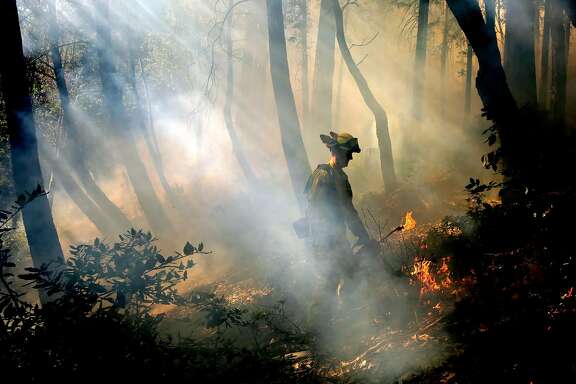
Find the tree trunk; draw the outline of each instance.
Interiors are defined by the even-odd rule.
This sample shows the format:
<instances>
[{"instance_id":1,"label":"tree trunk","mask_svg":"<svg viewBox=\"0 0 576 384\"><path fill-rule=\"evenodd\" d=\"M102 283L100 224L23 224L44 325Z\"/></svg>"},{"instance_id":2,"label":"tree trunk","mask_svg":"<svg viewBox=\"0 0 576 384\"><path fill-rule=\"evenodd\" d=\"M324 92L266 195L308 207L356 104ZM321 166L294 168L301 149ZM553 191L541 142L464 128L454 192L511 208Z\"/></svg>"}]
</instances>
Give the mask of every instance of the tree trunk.
<instances>
[{"instance_id":1,"label":"tree trunk","mask_svg":"<svg viewBox=\"0 0 576 384\"><path fill-rule=\"evenodd\" d=\"M496 39L496 0L484 0L485 9L486 17L486 25L490 34L493 35L492 39Z\"/></svg>"},{"instance_id":2,"label":"tree trunk","mask_svg":"<svg viewBox=\"0 0 576 384\"><path fill-rule=\"evenodd\" d=\"M307 122L309 110L309 87L308 64L308 15L307 0L300 0L301 21L299 25L300 27L301 49L301 81L302 103L302 121Z\"/></svg>"},{"instance_id":3,"label":"tree trunk","mask_svg":"<svg viewBox=\"0 0 576 384\"><path fill-rule=\"evenodd\" d=\"M539 105L542 110L547 110L549 105L550 69L549 63L550 57L550 49L551 41L550 43L551 21L552 12L551 10L552 0L546 0L545 4L542 41L541 71L540 79L539 98Z\"/></svg>"},{"instance_id":4,"label":"tree trunk","mask_svg":"<svg viewBox=\"0 0 576 384\"><path fill-rule=\"evenodd\" d=\"M109 115L109 123L116 147L116 151L124 164L128 177L145 216L152 230L158 234L166 234L171 230L172 226L157 197L143 162L140 158L133 140L129 125L129 120L123 102L123 96L118 73L113 62L110 52L113 48L110 34L108 0L101 0L101 17L97 27L98 42L97 46L98 54L98 65L104 98L104 105Z\"/></svg>"},{"instance_id":5,"label":"tree trunk","mask_svg":"<svg viewBox=\"0 0 576 384\"><path fill-rule=\"evenodd\" d=\"M397 183L393 159L391 142L388 129L388 119L385 111L375 98L370 89L366 80L358 68L351 54L346 41L344 27L342 11L339 4L338 0L331 0L334 11L336 22L336 36L341 54L345 62L350 73L354 79L364 101L368 107L373 113L376 125L376 130L380 151L381 167L385 190L389 192L396 188Z\"/></svg>"},{"instance_id":6,"label":"tree trunk","mask_svg":"<svg viewBox=\"0 0 576 384\"><path fill-rule=\"evenodd\" d=\"M429 14L429 0L419 0L418 21L418 25L416 47L415 55L414 74L413 105L413 115L416 122L420 121L422 117L422 112L423 90L425 82L426 61L427 47L428 18Z\"/></svg>"},{"instance_id":7,"label":"tree trunk","mask_svg":"<svg viewBox=\"0 0 576 384\"><path fill-rule=\"evenodd\" d=\"M69 140L62 152L65 160L83 183L89 195L105 214L105 220L109 223L103 228L103 223L97 212L88 216L98 228L108 234L116 232L120 233L130 228L130 222L122 212L105 194L98 186L91 176L82 153L83 144L75 123L60 53L59 45L60 35L53 2L50 2L50 32L51 46L50 50L56 84L62 109L63 125ZM54 164L60 168L59 175L67 180L61 180L65 189L76 204L90 201L88 197L75 197L84 191L76 192L80 188L69 174L65 174L60 165ZM94 206L79 207L84 213L95 212ZM59 161L55 158L54 163Z\"/></svg>"},{"instance_id":8,"label":"tree trunk","mask_svg":"<svg viewBox=\"0 0 576 384\"><path fill-rule=\"evenodd\" d=\"M23 52L21 35L16 0L1 0L0 5L0 34L3 38L3 57L0 61L0 71L2 91L4 99L11 154L12 171L16 193L32 192L38 185L43 185L42 172L40 166L35 123L32 112L32 102L26 76L26 66ZM43 195L38 197L24 208L22 212L25 230L33 264L37 267L51 262L64 263L64 258L47 197ZM41 293L41 300L45 302L47 297Z\"/></svg>"},{"instance_id":9,"label":"tree trunk","mask_svg":"<svg viewBox=\"0 0 576 384\"><path fill-rule=\"evenodd\" d=\"M330 0L321 0L318 36L316 44L315 67L313 88L311 101L312 105L311 111L314 137L321 133L327 134L332 128L332 113L333 91L333 84L335 56L335 26L333 9L330 5Z\"/></svg>"},{"instance_id":10,"label":"tree trunk","mask_svg":"<svg viewBox=\"0 0 576 384\"><path fill-rule=\"evenodd\" d=\"M466 73L465 88L464 109L465 121L468 121L471 110L471 91L472 81L473 59L473 52L472 48L469 43L467 48L466 67Z\"/></svg>"},{"instance_id":11,"label":"tree trunk","mask_svg":"<svg viewBox=\"0 0 576 384\"><path fill-rule=\"evenodd\" d=\"M564 124L566 105L567 61L568 56L567 41L569 26L566 16L562 8L562 0L553 0L551 7L551 35L552 57L552 84L551 105L553 121L557 124L562 125Z\"/></svg>"},{"instance_id":12,"label":"tree trunk","mask_svg":"<svg viewBox=\"0 0 576 384\"><path fill-rule=\"evenodd\" d=\"M445 114L446 87L447 73L447 62L449 47L448 41L449 35L449 10L446 4L444 10L444 21L442 41L441 48L441 65L440 69L441 87L441 113L443 117Z\"/></svg>"},{"instance_id":13,"label":"tree trunk","mask_svg":"<svg viewBox=\"0 0 576 384\"><path fill-rule=\"evenodd\" d=\"M113 230L113 226L109 219L104 214L100 208L92 201L82 189L78 182L74 178L71 171L67 165L63 164L61 160L49 154L41 149L41 153L44 158L49 158L55 178L59 181L66 193L83 214L92 222L101 234L105 236L116 235L117 233Z\"/></svg>"},{"instance_id":14,"label":"tree trunk","mask_svg":"<svg viewBox=\"0 0 576 384\"><path fill-rule=\"evenodd\" d=\"M130 82L134 93L136 108L137 122L140 127L149 153L160 182L168 200L173 207L177 208L177 212L184 213L182 204L174 192L168 180L164 169L162 157L158 143L155 136L153 119L146 82L146 78L142 62L138 59L141 70L142 81L146 84L144 85L148 107L148 119L144 118L146 114L142 108L143 100L139 92L136 77L136 55L133 49L130 55Z\"/></svg>"},{"instance_id":15,"label":"tree trunk","mask_svg":"<svg viewBox=\"0 0 576 384\"><path fill-rule=\"evenodd\" d=\"M305 183L311 172L300 130L299 121L290 80L285 37L282 7L282 0L267 0L267 17L269 44L270 68L280 130L281 130L282 144L293 188L302 211L305 209L304 192Z\"/></svg>"},{"instance_id":16,"label":"tree trunk","mask_svg":"<svg viewBox=\"0 0 576 384\"><path fill-rule=\"evenodd\" d=\"M486 118L495 122L505 167L511 166L510 161L514 155L511 147L513 143L516 129L513 120L517 113L517 104L507 84L506 77L501 61L501 57L495 34L491 32L485 22L477 0L447 0L447 3L475 53L479 64L479 68L476 79L476 87L483 104Z\"/></svg>"},{"instance_id":17,"label":"tree trunk","mask_svg":"<svg viewBox=\"0 0 576 384\"><path fill-rule=\"evenodd\" d=\"M506 0L506 26L505 47L506 45L504 66L509 85L513 95L519 105L535 107L537 103L536 69L535 64L535 48L534 33L535 5L533 0Z\"/></svg>"},{"instance_id":18,"label":"tree trunk","mask_svg":"<svg viewBox=\"0 0 576 384\"><path fill-rule=\"evenodd\" d=\"M232 33L232 14L230 14L227 21L226 36L226 43L227 65L226 70L227 74L226 79L226 91L223 112L225 123L230 139L233 151L237 161L244 175L250 184L254 185L257 181L255 175L243 149L236 131L232 114L232 106L234 102L234 88L235 84L234 69L234 65ZM233 4L232 0L229 0L228 8L232 10Z\"/></svg>"}]
</instances>

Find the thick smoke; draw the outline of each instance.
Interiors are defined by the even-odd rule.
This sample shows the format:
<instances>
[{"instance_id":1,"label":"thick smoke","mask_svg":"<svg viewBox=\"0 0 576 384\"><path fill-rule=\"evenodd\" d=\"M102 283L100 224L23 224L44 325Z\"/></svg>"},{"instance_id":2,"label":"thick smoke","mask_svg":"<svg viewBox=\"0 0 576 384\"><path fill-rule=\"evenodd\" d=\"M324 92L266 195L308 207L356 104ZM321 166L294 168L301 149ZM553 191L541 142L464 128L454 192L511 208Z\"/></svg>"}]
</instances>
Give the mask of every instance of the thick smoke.
<instances>
[{"instance_id":1,"label":"thick smoke","mask_svg":"<svg viewBox=\"0 0 576 384\"><path fill-rule=\"evenodd\" d=\"M57 19L62 32L61 44L76 122L84 141L83 156L102 191L117 205L136 227L149 228L126 173L116 158L123 147L110 132L109 113L104 106L98 72L97 29L111 29L113 46L104 48L117 65L116 81L122 86L128 118L120 128L131 131L154 187L176 231L158 241L165 250L179 249L185 240L202 241L215 253L202 259L192 275L192 285L200 285L235 274L271 282L292 299L303 312L311 303L315 283L324 272L309 254L305 242L297 238L291 224L301 217L283 155L270 79L265 4L260 0L239 3L231 13L224 2L200 0L158 0L110 1L110 16L104 17L100 11L102 2L83 0L73 2L57 1ZM453 206L442 205L449 195L460 195L467 176L485 175L478 160L481 154L480 128L468 129L479 116L479 101L474 93L472 114L464 117L463 39L451 41L447 72L446 99L442 100L438 49L442 36L439 28L431 28L423 105L425 118L419 126L411 122L412 84L414 77L413 57L414 33L406 24L405 12L376 2L362 1L346 10L346 31L353 53L374 92L388 114L393 150L401 180L423 197L430 220L461 210L455 196ZM371 116L336 50L334 116L334 131L346 131L358 137L362 149L348 169L358 207L368 192L378 193L382 188L376 134ZM326 342L338 357L338 345L359 345L376 334L371 322L379 292L372 290L362 278L347 283L348 295L341 299L342 313L348 313L345 327L330 334ZM51 189L55 219L64 245L86 241L102 234L72 202L55 176ZM225 29L231 19L235 78L232 111L235 130L257 180L250 183L239 167L223 117L226 77ZM47 61L47 13L40 1L23 1L24 39L29 55ZM43 133L45 175L54 174L54 162L65 162L58 149L68 140L59 121L43 119L59 107L38 104L36 115ZM151 119L165 175L180 203L170 202L154 167L154 159L145 140L144 124L138 120L139 108L147 120ZM388 353L383 363L392 378L413 368L413 361L432 361L437 349L424 358L405 348ZM301 120L303 116L300 82L300 49L296 41L288 44L292 82ZM316 135L304 135L312 169L330 154ZM397 299L386 308L392 325L401 327L410 310L407 300ZM309 73L312 78L318 11L318 2L312 2L309 21ZM395 213L379 218L391 228L401 223L402 216ZM126 74L134 57L138 98ZM378 279L389 288L402 282L384 273ZM50 99L57 100L56 89L47 89ZM293 26L287 23L287 36L293 36ZM64 169L74 169L76 163L63 163Z\"/></svg>"}]
</instances>

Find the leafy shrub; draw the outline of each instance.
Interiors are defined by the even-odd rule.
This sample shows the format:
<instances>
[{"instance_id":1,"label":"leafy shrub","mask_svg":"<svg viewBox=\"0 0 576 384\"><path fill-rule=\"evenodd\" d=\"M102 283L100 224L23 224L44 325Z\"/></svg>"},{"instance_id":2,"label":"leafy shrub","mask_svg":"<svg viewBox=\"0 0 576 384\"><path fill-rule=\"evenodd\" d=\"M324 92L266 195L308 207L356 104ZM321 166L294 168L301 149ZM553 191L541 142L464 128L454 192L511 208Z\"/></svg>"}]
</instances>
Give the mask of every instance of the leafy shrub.
<instances>
[{"instance_id":1,"label":"leafy shrub","mask_svg":"<svg viewBox=\"0 0 576 384\"><path fill-rule=\"evenodd\" d=\"M181 253L166 257L159 252L150 233L133 229L119 236L119 241L111 245L97 239L92 243L72 247L66 265L44 265L39 268L26 268L26 273L14 277L11 271L16 265L10 261L10 252L1 241L11 229L5 227L9 219L43 190L39 189L36 194L21 195L12 211L2 211L0 222L0 371L4 378L16 377L24 381L97 379L118 380L153 380L182 379L206 382L261 382L272 383L313 382L318 381L311 369L295 369L289 352L305 343L289 327L281 326L283 314L280 307L272 311L261 311L248 315L243 310L228 307L222 298L209 293L197 293L185 296L179 294L175 286L188 278L188 270L194 266L193 255L206 252L202 243L195 246L187 242ZM164 316L152 314L154 304L188 305L205 313L208 327L236 327L258 335L265 333L267 342L241 347L218 331L212 338L196 340L189 338L173 339L161 335L157 328ZM30 287L44 290L52 300L42 306L23 301L23 293L12 286L17 279L24 282Z\"/></svg>"}]
</instances>

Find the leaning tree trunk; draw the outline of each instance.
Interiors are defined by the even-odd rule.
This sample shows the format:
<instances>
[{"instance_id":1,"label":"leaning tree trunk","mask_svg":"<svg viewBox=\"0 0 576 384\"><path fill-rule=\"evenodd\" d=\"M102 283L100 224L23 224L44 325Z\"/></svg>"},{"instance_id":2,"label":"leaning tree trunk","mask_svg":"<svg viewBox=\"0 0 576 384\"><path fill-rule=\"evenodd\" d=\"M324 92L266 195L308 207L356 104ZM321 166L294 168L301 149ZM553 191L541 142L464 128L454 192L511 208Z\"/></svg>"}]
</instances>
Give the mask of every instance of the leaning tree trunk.
<instances>
[{"instance_id":1,"label":"leaning tree trunk","mask_svg":"<svg viewBox=\"0 0 576 384\"><path fill-rule=\"evenodd\" d=\"M311 172L301 133L292 87L291 87L285 37L282 4L282 0L266 0L270 64L270 68L274 94L277 110L279 125L281 132L283 150L285 155L293 188L297 197L301 210L305 209L304 190L306 181Z\"/></svg>"},{"instance_id":2,"label":"leaning tree trunk","mask_svg":"<svg viewBox=\"0 0 576 384\"><path fill-rule=\"evenodd\" d=\"M102 21L98 22L98 63L104 99L104 105L109 115L109 124L114 138L117 152L124 165L131 184L148 223L153 231L158 234L167 233L173 228L154 190L144 164L140 158L129 126L129 120L123 102L123 94L117 72L110 53L113 49L110 31L108 11L108 0L103 0L100 8Z\"/></svg>"},{"instance_id":3,"label":"leaning tree trunk","mask_svg":"<svg viewBox=\"0 0 576 384\"><path fill-rule=\"evenodd\" d=\"M569 29L567 19L561 6L562 0L553 0L551 7L551 35L552 57L552 87L551 102L552 118L555 123L560 125L564 124L566 104L567 61L568 54L567 45L567 36Z\"/></svg>"},{"instance_id":4,"label":"leaning tree trunk","mask_svg":"<svg viewBox=\"0 0 576 384\"><path fill-rule=\"evenodd\" d=\"M513 95L519 105L524 106L525 105L535 107L537 104L537 91L536 80L534 28L535 24L535 5L533 0L506 0L506 26L505 47L506 45L504 66L509 85Z\"/></svg>"},{"instance_id":5,"label":"leaning tree trunk","mask_svg":"<svg viewBox=\"0 0 576 384\"><path fill-rule=\"evenodd\" d=\"M485 11L486 15L486 25L490 34L493 35L493 38L496 39L496 0L484 0Z\"/></svg>"},{"instance_id":6,"label":"leaning tree trunk","mask_svg":"<svg viewBox=\"0 0 576 384\"><path fill-rule=\"evenodd\" d=\"M3 38L3 57L0 61L0 71L2 91L4 99L10 146L12 169L15 190L19 193L30 192L43 183L43 179L39 159L36 131L32 110L32 102L26 75L26 66L23 50L16 0L1 0L0 5L0 34ZM64 263L64 257L46 194L38 197L24 208L22 213L25 230L32 260L36 267L53 262ZM45 302L47 297L41 293L41 300Z\"/></svg>"},{"instance_id":7,"label":"leaning tree trunk","mask_svg":"<svg viewBox=\"0 0 576 384\"><path fill-rule=\"evenodd\" d=\"M376 130L380 151L381 167L385 190L389 192L396 188L397 183L393 159L391 142L388 129L388 119L385 111L373 95L366 80L358 68L351 54L346 41L343 20L342 10L339 4L338 0L331 0L334 11L336 22L336 36L341 54L345 62L350 73L354 79L364 101L368 107L373 113L376 125Z\"/></svg>"},{"instance_id":8,"label":"leaning tree trunk","mask_svg":"<svg viewBox=\"0 0 576 384\"><path fill-rule=\"evenodd\" d=\"M146 120L146 114L142 108L143 100L138 89L136 78L136 57L135 48L130 51L130 74L129 78L135 99L137 122L140 127L143 136L161 186L165 193L168 200L172 206L176 208L178 212L184 214L183 205L174 192L168 180L164 169L163 160L154 130L154 124L153 119L146 82L144 69L142 65L142 61L139 59L139 63L143 82L144 82L145 93L148 106L147 110L148 116Z\"/></svg>"},{"instance_id":9,"label":"leaning tree trunk","mask_svg":"<svg viewBox=\"0 0 576 384\"><path fill-rule=\"evenodd\" d=\"M313 129L306 127L308 132L316 134L321 133L326 133L332 129L332 117L333 85L335 54L335 25L333 9L330 5L330 0L321 0L318 34L316 45L315 66L311 105L311 121Z\"/></svg>"},{"instance_id":10,"label":"leaning tree trunk","mask_svg":"<svg viewBox=\"0 0 576 384\"><path fill-rule=\"evenodd\" d=\"M226 91L223 112L225 124L229 135L233 151L239 166L247 180L250 184L255 185L257 180L237 134L232 113L232 106L234 102L234 88L235 84L234 69L234 59L232 35L232 14L228 14L228 24L226 30L226 43L227 65L226 70L227 74L226 79ZM232 0L229 0L228 8L232 10L233 4Z\"/></svg>"},{"instance_id":11,"label":"leaning tree trunk","mask_svg":"<svg viewBox=\"0 0 576 384\"><path fill-rule=\"evenodd\" d=\"M100 231L107 234L120 233L130 228L131 224L122 212L106 195L99 187L93 179L86 165L82 152L83 144L73 117L73 113L61 58L59 46L60 35L53 2L50 2L50 20L49 25L51 44L50 52L55 79L62 110L64 128L69 140L63 151L64 159L83 183L90 198L87 197L70 174L59 165L55 165L60 169L59 173L63 186L68 194L76 204L87 204L83 207L79 207L97 227ZM93 206L91 199L99 206ZM104 223L101 216L103 212ZM54 159L55 163L59 159Z\"/></svg>"},{"instance_id":12,"label":"leaning tree trunk","mask_svg":"<svg viewBox=\"0 0 576 384\"><path fill-rule=\"evenodd\" d=\"M63 164L62 160L50 155L47 150L42 151L40 147L42 157L49 159L55 177L60 183L66 193L83 214L90 220L101 234L105 236L114 235L118 234L112 229L112 224L102 211L87 195L76 180L75 180L69 165Z\"/></svg>"},{"instance_id":13,"label":"leaning tree trunk","mask_svg":"<svg viewBox=\"0 0 576 384\"><path fill-rule=\"evenodd\" d=\"M542 110L548 110L550 79L550 69L549 65L550 53L550 43L551 21L551 8L552 0L545 0L544 18L542 40L541 63L540 76L539 99L539 105Z\"/></svg>"},{"instance_id":14,"label":"leaning tree trunk","mask_svg":"<svg viewBox=\"0 0 576 384\"><path fill-rule=\"evenodd\" d=\"M508 86L495 34L491 32L485 22L477 0L447 0L447 3L475 53L478 60L479 68L476 79L476 88L484 106L486 118L495 122L503 158L505 172L513 169L513 161L515 154L513 147L514 138L517 134L514 123L514 118L517 114L517 104Z\"/></svg>"},{"instance_id":15,"label":"leaning tree trunk","mask_svg":"<svg viewBox=\"0 0 576 384\"><path fill-rule=\"evenodd\" d=\"M426 57L427 51L428 20L429 14L429 0L419 0L418 21L418 25L414 67L414 73L413 104L413 116L416 122L420 121L422 117L422 112L423 90L425 82Z\"/></svg>"}]
</instances>

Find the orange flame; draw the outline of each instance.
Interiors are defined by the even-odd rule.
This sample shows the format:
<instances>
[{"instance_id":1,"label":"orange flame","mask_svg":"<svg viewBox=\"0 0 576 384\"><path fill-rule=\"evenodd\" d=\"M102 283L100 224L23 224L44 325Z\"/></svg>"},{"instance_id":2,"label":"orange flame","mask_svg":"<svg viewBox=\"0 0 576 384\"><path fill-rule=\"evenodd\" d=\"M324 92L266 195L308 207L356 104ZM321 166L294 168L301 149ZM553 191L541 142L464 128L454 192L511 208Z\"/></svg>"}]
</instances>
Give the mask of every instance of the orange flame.
<instances>
[{"instance_id":1,"label":"orange flame","mask_svg":"<svg viewBox=\"0 0 576 384\"><path fill-rule=\"evenodd\" d=\"M448 265L449 257L447 257L442 259L439 267L434 270L433 269L432 261L423 259L417 259L415 260L412 268L411 275L417 280L420 285L420 297L427 293L439 291L443 289L447 289L451 287L453 283Z\"/></svg>"},{"instance_id":2,"label":"orange flame","mask_svg":"<svg viewBox=\"0 0 576 384\"><path fill-rule=\"evenodd\" d=\"M412 215L413 213L413 211L408 211L405 216L405 221L403 226L403 230L405 230L405 231L414 229L416 225L416 221L414 219Z\"/></svg>"}]
</instances>

